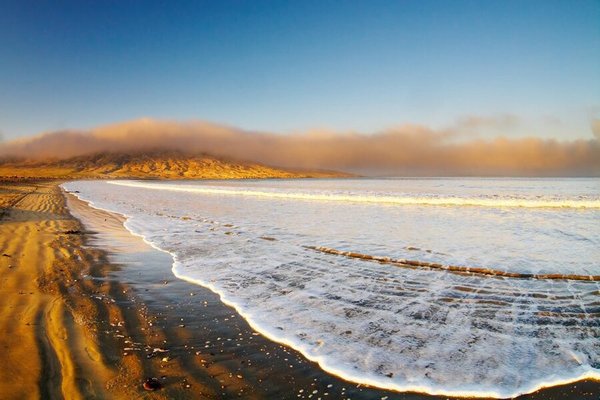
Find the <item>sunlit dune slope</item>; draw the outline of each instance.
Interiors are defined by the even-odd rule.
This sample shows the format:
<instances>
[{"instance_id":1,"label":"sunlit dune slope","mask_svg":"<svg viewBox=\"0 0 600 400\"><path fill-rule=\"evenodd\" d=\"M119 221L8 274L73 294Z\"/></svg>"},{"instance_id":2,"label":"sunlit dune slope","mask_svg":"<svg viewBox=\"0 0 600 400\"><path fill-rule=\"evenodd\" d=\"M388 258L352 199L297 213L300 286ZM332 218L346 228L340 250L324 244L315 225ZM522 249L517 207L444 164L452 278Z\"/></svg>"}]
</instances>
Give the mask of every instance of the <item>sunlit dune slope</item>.
<instances>
[{"instance_id":1,"label":"sunlit dune slope","mask_svg":"<svg viewBox=\"0 0 600 400\"><path fill-rule=\"evenodd\" d=\"M189 155L179 152L171 152L157 151L141 153L100 153L60 160L29 161L25 160L8 160L0 161L0 177L43 178L73 179L78 178L134 178L157 179L230 179L253 178L292 178L315 177L341 177L350 175L329 171L314 171L283 169L268 166L256 163L236 161L223 159L204 154L198 155Z\"/></svg>"}]
</instances>

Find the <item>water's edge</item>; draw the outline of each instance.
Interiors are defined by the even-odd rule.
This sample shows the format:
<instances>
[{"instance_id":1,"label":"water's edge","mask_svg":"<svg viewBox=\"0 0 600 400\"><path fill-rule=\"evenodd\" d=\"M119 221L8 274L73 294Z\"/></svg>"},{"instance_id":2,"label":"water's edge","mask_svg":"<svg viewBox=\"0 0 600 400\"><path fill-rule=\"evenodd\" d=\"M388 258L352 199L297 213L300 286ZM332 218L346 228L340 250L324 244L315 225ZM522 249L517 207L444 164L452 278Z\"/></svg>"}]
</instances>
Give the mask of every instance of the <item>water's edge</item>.
<instances>
[{"instance_id":1,"label":"water's edge","mask_svg":"<svg viewBox=\"0 0 600 400\"><path fill-rule=\"evenodd\" d=\"M471 390L447 390L441 387L429 387L417 385L401 385L381 379L367 379L359 374L352 374L333 365L326 359L312 356L302 345L279 335L267 327L262 326L239 304L233 301L222 291L210 283L197 279L193 279L184 275L181 271L181 265L176 254L163 249L149 240L142 234L135 231L129 224L131 217L116 211L99 207L91 200L85 198L78 193L69 192L80 200L86 202L90 207L121 216L125 219L123 226L133 235L140 238L151 247L159 251L170 255L173 261L171 270L177 278L206 288L217 294L223 303L235 309L238 314L245 319L252 328L270 340L294 349L301 353L305 358L318 364L321 369L340 378L356 383L399 392L413 392L434 395L442 395L458 397L503 398L508 398L535 392L541 389L573 383L588 379L600 381L600 372L590 367L581 373L570 377L563 377L559 379L552 377L544 381L532 382L530 386L525 389L508 394L491 391L487 392ZM66 190L63 185L61 189Z\"/></svg>"}]
</instances>

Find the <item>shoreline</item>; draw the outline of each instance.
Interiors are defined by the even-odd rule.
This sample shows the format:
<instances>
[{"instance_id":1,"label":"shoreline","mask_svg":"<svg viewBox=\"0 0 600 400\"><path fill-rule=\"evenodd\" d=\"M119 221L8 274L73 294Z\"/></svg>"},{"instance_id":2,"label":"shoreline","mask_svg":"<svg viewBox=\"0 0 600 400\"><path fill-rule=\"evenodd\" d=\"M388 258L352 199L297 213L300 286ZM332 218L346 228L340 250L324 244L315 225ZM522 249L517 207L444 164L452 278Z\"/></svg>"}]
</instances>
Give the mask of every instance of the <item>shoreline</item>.
<instances>
[{"instance_id":1,"label":"shoreline","mask_svg":"<svg viewBox=\"0 0 600 400\"><path fill-rule=\"evenodd\" d=\"M186 341L173 344L173 337L169 342L170 355L189 364L200 357L200 362L209 368L234 367L233 378L251 381L252 387L246 389L245 395L260 394L257 398L278 399L307 398L314 393L336 399L379 399L383 398L422 399L436 399L447 398L413 393L401 394L348 381L324 372L316 363L306 359L296 350L271 340L257 332L234 308L223 301L218 294L205 287L174 277L171 267L174 261L171 254L157 248L145 241L143 237L132 233L123 226L124 216L98 208L83 200L76 198L74 205L86 207L89 220L105 220L112 215L115 223L112 227L104 226L105 232L111 233L97 244L105 247L125 235L138 244L127 243L128 247L146 246L146 255L140 249L127 255L113 253L116 263L123 262L127 265L118 275L119 280L127 281L148 308L148 312L156 317L154 327L166 320L172 321L170 327L168 322L164 327L184 333Z\"/></svg>"},{"instance_id":2,"label":"shoreline","mask_svg":"<svg viewBox=\"0 0 600 400\"><path fill-rule=\"evenodd\" d=\"M9 184L14 189L2 210L2 252L10 257L2 257L2 268L8 261L18 265L15 270L27 272L36 287L26 285L23 279L13 279L9 270L0 290L8 305L3 313L0 342L8 356L8 364L18 379L0 388L0 398L18 398L17 393L29 393L32 385L38 388L39 397L138 397L146 393L141 387L144 378L154 376L160 378L164 388L151 394L152 398L193 398L201 392L205 398L296 398L317 391L318 397L327 393L330 398L375 399L387 396L391 399L434 399L439 397L423 394L394 392L358 385L325 373L316 364L305 359L296 351L268 340L250 328L247 322L208 289L175 278L165 260L141 249L129 252L109 251L110 239L96 229L86 230L66 207L65 198L56 182ZM17 308L24 295L15 293L21 285L35 295L30 295L42 312L37 314L36 325L19 326L25 337L31 334L37 339L25 346L29 356L19 353L9 333L19 322L9 308ZM578 381L571 384L550 387L518 398L523 399L569 398L574 399L596 398L600 385L598 381ZM11 238L29 238L27 250L20 253ZM124 220L104 214L105 221L117 225ZM27 359L27 369L19 368L18 357ZM38 371L49 365L51 374ZM30 356L41 348L38 359Z\"/></svg>"},{"instance_id":3,"label":"shoreline","mask_svg":"<svg viewBox=\"0 0 600 400\"><path fill-rule=\"evenodd\" d=\"M118 314L117 310L109 304L94 300L86 295L91 288L78 278L85 267L96 268L104 262L101 252L82 250L83 236L73 233L81 230L80 224L69 215L56 184L37 181L24 184L5 184L2 188L3 199L21 197L18 201L4 202L1 236L3 280L1 290L4 303L0 341L4 352L9 384L0 386L0 398L36 397L47 398L71 397L76 398L97 397L108 392L108 387L119 383L119 372L124 371L116 351L116 344L99 329L97 319Z\"/></svg>"},{"instance_id":4,"label":"shoreline","mask_svg":"<svg viewBox=\"0 0 600 400\"><path fill-rule=\"evenodd\" d=\"M136 398L149 396L154 399L189 398L199 395L208 398L236 397L241 386L228 370L215 371L200 365L193 369L178 362L165 362L170 355L164 344L171 333L154 323L156 316L149 315L146 305L139 302L130 285L113 278L122 267L109 260L110 252L90 246L95 233L85 230L82 224L69 213L63 194L55 182L34 182L24 187L13 184L2 187L5 197L10 196L9 201L3 203L4 216L0 238L3 276L0 292L4 302L0 322L0 345L3 350L6 382L0 386L0 398L12 399L27 398ZM141 385L149 377L160 377L163 389L149 394ZM21 202L11 201L23 194Z\"/></svg>"}]
</instances>

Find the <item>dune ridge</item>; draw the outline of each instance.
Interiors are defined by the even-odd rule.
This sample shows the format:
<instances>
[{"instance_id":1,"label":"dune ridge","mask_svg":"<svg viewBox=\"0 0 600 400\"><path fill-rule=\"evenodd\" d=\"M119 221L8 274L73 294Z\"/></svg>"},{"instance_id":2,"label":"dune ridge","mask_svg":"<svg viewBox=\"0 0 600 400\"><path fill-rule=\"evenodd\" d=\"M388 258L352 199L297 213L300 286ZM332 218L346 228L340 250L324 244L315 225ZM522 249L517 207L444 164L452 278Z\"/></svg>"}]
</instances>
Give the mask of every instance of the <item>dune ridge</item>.
<instances>
[{"instance_id":1,"label":"dune ridge","mask_svg":"<svg viewBox=\"0 0 600 400\"><path fill-rule=\"evenodd\" d=\"M29 160L25 159L6 159L0 162L0 177L23 178L86 179L113 179L124 178L147 179L239 179L340 177L352 175L333 171L315 170L296 170L273 167L257 163L220 158L205 154L189 154L177 151L148 151L146 152L103 152L62 159Z\"/></svg>"}]
</instances>

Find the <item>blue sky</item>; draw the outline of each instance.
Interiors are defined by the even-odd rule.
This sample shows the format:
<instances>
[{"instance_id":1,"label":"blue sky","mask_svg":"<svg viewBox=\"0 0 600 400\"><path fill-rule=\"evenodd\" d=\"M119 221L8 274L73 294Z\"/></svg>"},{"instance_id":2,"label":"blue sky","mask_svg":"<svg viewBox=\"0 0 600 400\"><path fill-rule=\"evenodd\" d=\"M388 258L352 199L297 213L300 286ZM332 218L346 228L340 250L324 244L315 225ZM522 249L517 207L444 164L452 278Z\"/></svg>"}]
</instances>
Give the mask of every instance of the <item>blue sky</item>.
<instances>
[{"instance_id":1,"label":"blue sky","mask_svg":"<svg viewBox=\"0 0 600 400\"><path fill-rule=\"evenodd\" d=\"M5 1L0 2L0 129L5 139L68 128L85 128L144 117L174 120L202 119L257 130L287 133L317 128L371 132L406 123L445 128L467 117L509 117L520 122L492 130L494 134L568 138L591 138L590 120L600 117L600 1L322 1L113 1Z\"/></svg>"}]
</instances>

